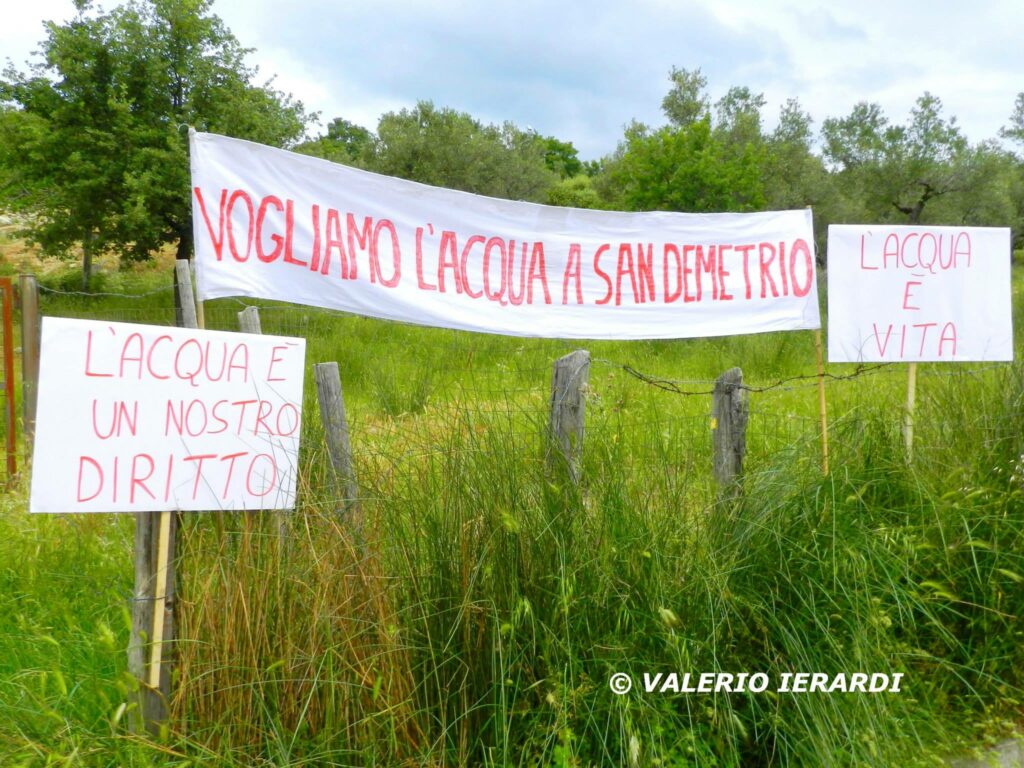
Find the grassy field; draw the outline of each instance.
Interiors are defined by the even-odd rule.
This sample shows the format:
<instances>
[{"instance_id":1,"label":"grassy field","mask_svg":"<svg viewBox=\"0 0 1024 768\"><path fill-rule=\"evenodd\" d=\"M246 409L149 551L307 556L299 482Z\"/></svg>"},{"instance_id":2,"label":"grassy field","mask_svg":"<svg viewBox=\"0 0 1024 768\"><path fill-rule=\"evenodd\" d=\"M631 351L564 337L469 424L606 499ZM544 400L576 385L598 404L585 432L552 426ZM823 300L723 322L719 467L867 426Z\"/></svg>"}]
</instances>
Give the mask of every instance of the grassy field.
<instances>
[{"instance_id":1,"label":"grassy field","mask_svg":"<svg viewBox=\"0 0 1024 768\"><path fill-rule=\"evenodd\" d=\"M29 517L25 481L15 484L0 502L0 765L703 766L942 766L944 757L1012 729L1021 717L1024 673L1024 415L1021 365L920 366L914 464L906 462L900 429L907 369L831 366L828 388L832 472L821 475L813 334L805 332L703 340L575 344L424 329L297 307L261 306L263 332L307 337L307 363L336 360L342 372L360 488L359 510L344 515L328 471L311 374L307 376L300 499L283 541L271 516L189 515L183 518L179 565L180 633L172 727L159 740L131 736L125 704L133 682L125 670L132 572L129 516ZM643 693L642 673L752 672L902 672L901 694ZM54 268L44 276L43 313L143 322L174 322L168 271L106 272L97 290L118 295L76 296L76 276ZM544 463L551 364L578 345L592 351L582 482L576 486ZM753 391L745 495L721 501L711 479L710 389L716 376L736 364L761 391ZM222 300L206 305L207 328L236 328L240 301ZM629 695L612 694L608 678L620 671L638 681ZM1015 315L1020 319L1022 274L1015 274ZM656 386L629 371L672 384Z\"/></svg>"}]
</instances>

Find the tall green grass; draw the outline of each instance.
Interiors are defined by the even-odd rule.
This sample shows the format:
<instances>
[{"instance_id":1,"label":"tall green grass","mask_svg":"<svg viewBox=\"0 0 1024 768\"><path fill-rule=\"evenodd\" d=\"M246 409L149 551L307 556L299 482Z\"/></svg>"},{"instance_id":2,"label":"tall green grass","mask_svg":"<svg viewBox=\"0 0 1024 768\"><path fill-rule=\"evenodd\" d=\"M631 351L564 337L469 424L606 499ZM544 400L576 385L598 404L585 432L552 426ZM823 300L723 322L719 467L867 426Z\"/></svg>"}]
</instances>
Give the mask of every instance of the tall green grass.
<instances>
[{"instance_id":1,"label":"tall green grass","mask_svg":"<svg viewBox=\"0 0 1024 768\"><path fill-rule=\"evenodd\" d=\"M850 414L835 426L835 473L821 477L814 434L778 451L749 473L741 501L715 504L691 453L641 439L612 416L592 420L582 488L545 464L541 421L465 403L432 420L430 435L405 434L411 449L386 473L364 456L361 542L338 520L329 496L302 509L293 553L267 570L245 550L189 553L194 562L218 562L233 573L239 590L266 586L315 561L332 567L294 579L294 587L246 605L246 639L255 627L302 626L303 632L258 634L257 645L305 637L320 650L295 652L307 664L332 660L329 669L306 670L300 722L250 710L241 719L224 701L261 695L277 670L294 668L296 657L248 655L243 647L208 657L197 645L187 675L222 676L212 732L256 760L280 731L303 734L289 760L348 764L553 765L927 765L955 746L949 721L983 714L986 704L1016 699L1024 666L1019 627L1024 519L1018 480L1009 480L1021 449L1012 402L981 402L1002 409L1003 435L974 444L974 470L956 478L972 484L947 489L943 477L906 464L902 439L889 414L876 409ZM619 698L607 688L611 673L676 672L767 672L774 681L786 671L905 673L901 694L631 694ZM355 709L326 703L354 687L370 700ZM195 637L224 636L224 616L211 613ZM325 597L353 578L369 593ZM352 623L370 603L387 608L375 619ZM322 623L328 605L346 606L340 615ZM395 675L385 683L362 668L369 658L376 673ZM351 737L374 726L381 728L373 739ZM365 568L371 561L381 578L367 580ZM182 711L196 710L183 691Z\"/></svg>"},{"instance_id":2,"label":"tall green grass","mask_svg":"<svg viewBox=\"0 0 1024 768\"><path fill-rule=\"evenodd\" d=\"M357 509L348 508L328 472L312 386L307 387L299 506L282 530L275 515L189 515L181 526L176 690L170 731L163 740L129 736L125 708L131 520L111 517L26 517L23 492L5 496L0 529L0 759L3 765L847 766L929 766L1020 712L1024 667L1024 416L1021 366L921 367L914 462L908 464L899 427L905 379L893 369L830 385L832 473L821 476L813 380L751 395L750 452L742 497L722 500L710 479L710 398L668 394L625 373L624 364L700 392L726 367L739 364L755 385L814 372L811 334L588 346L593 354L581 483L545 459L549 364L572 345L421 329L295 308L266 307L263 330L307 335L310 362L338 359L348 402L360 489ZM903 672L902 694L643 693L642 673L752 672ZM51 311L130 320L167 315L169 293L140 300L47 296ZM207 306L208 326L230 328L240 304L224 300ZM621 697L608 689L613 672L630 673L635 688Z\"/></svg>"}]
</instances>

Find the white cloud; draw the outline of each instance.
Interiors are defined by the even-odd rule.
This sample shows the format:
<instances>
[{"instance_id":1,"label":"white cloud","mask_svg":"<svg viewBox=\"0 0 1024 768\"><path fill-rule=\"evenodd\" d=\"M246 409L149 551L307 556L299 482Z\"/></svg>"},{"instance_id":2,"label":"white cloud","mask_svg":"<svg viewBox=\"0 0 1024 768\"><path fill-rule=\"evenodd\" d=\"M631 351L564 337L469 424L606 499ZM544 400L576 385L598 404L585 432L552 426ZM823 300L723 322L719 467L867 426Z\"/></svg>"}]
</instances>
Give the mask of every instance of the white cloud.
<instances>
[{"instance_id":1,"label":"white cloud","mask_svg":"<svg viewBox=\"0 0 1024 768\"><path fill-rule=\"evenodd\" d=\"M1010 113L1016 93L1024 88L1024 16L1010 0L980 0L966 5L918 1L864 0L856 4L786 0L704 0L698 3L651 0L546 3L536 0L484 4L462 0L415 2L408 0L352 0L341 5L330 0L285 4L263 0L220 0L212 7L245 46L257 49L250 59L265 77L277 73L276 86L302 100L308 109L321 112L324 123L339 115L373 129L380 114L427 98L491 122L510 120L575 143L588 158L612 151L630 119L660 123L660 103L672 65L704 70L714 100L733 85L746 85L767 95L766 122L771 126L784 100L795 96L820 124L824 117L846 115L857 101L878 101L892 121L902 122L925 89L940 97L973 142L994 137ZM71 0L40 0L14 4L0 27L0 54L21 63L42 36L41 19L73 16Z\"/></svg>"}]
</instances>

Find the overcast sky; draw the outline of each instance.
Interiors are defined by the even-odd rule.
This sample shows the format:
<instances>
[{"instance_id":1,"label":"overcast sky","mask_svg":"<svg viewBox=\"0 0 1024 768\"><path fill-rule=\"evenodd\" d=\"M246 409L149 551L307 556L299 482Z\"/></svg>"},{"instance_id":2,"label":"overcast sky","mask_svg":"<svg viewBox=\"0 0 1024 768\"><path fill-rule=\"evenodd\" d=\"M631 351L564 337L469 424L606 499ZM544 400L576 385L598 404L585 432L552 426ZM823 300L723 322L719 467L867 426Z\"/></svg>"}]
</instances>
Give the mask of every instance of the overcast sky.
<instances>
[{"instance_id":1,"label":"overcast sky","mask_svg":"<svg viewBox=\"0 0 1024 768\"><path fill-rule=\"evenodd\" d=\"M327 121L340 115L374 130L380 114L426 99L490 122L509 121L574 143L584 158L596 158L613 150L629 120L662 124L661 104L671 66L702 69L713 101L734 85L745 85L766 97L765 121L771 127L784 100L795 96L814 119L817 130L825 117L846 115L857 101L877 101L892 121L904 122L917 97L927 90L941 98L947 115L955 115L970 140L994 139L1010 115L1016 94L1024 90L1024 8L1019 0L976 0L972 2L864 0L855 3L776 0L592 0L588 2L470 2L466 0L360 0L283 3L273 0L215 0L213 8L244 46L256 49L249 61ZM72 0L1 0L0 57L22 65L43 35L43 19L67 20L74 14Z\"/></svg>"}]
</instances>

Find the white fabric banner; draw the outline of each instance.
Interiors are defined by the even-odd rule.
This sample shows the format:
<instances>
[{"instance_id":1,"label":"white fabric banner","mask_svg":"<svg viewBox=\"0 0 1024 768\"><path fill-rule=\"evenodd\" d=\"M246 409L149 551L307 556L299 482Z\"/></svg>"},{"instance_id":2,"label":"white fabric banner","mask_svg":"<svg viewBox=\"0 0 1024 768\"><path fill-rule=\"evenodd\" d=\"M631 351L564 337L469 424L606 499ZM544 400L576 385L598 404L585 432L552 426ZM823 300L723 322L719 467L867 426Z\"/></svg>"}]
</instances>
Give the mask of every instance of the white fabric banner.
<instances>
[{"instance_id":1,"label":"white fabric banner","mask_svg":"<svg viewBox=\"0 0 1024 768\"><path fill-rule=\"evenodd\" d=\"M267 298L431 326L522 336L603 339L678 338L820 328L810 210L737 214L634 213L582 210L500 200L377 175L310 157L213 134L191 133L192 196L198 290L201 299L235 296Z\"/></svg>"},{"instance_id":2,"label":"white fabric banner","mask_svg":"<svg viewBox=\"0 0 1024 768\"><path fill-rule=\"evenodd\" d=\"M303 385L305 339L45 317L42 324L38 407L30 498L30 512L114 512L236 509L286 509L294 507Z\"/></svg>"},{"instance_id":3,"label":"white fabric banner","mask_svg":"<svg viewBox=\"0 0 1024 768\"><path fill-rule=\"evenodd\" d=\"M1011 314L1010 229L937 226L831 225L828 236L828 358L834 362L1003 361L1013 360L1013 339Z\"/></svg>"}]
</instances>

